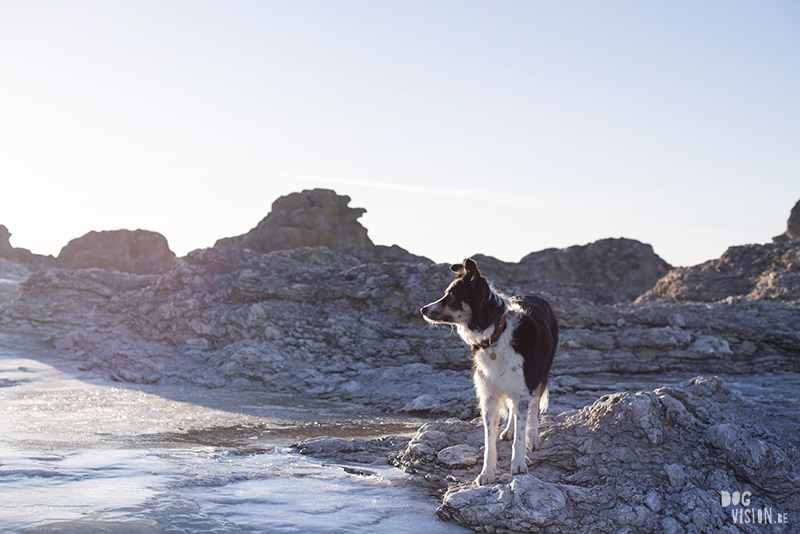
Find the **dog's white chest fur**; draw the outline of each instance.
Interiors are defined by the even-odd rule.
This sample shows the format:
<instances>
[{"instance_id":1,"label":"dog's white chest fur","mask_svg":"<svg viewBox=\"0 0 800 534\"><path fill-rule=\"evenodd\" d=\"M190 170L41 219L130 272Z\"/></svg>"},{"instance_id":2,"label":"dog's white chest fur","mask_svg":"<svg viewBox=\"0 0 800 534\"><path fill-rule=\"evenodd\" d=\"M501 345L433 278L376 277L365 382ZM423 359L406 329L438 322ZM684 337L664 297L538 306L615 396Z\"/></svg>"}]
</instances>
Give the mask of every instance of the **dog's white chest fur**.
<instances>
[{"instance_id":1,"label":"dog's white chest fur","mask_svg":"<svg viewBox=\"0 0 800 534\"><path fill-rule=\"evenodd\" d=\"M510 338L510 334L504 334L495 346L479 350L474 354L475 368L474 382L479 395L486 394L504 397L525 389L524 375L522 371L523 367L523 357L515 351L507 340L502 339L506 337Z\"/></svg>"}]
</instances>

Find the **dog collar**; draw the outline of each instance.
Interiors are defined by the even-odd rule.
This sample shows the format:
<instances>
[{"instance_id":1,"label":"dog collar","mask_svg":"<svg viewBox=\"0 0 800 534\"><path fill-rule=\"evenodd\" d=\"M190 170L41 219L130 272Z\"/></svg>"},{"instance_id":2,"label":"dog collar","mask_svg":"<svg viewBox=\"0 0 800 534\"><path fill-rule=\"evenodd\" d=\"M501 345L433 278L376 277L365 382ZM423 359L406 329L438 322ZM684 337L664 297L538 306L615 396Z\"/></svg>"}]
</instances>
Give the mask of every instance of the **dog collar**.
<instances>
[{"instance_id":1,"label":"dog collar","mask_svg":"<svg viewBox=\"0 0 800 534\"><path fill-rule=\"evenodd\" d=\"M473 356L478 351L491 346L498 341L504 330L505 330L506 324L507 313L504 313L499 319L495 325L495 329L493 335L489 338L483 340L478 343L471 345L471 349Z\"/></svg>"}]
</instances>

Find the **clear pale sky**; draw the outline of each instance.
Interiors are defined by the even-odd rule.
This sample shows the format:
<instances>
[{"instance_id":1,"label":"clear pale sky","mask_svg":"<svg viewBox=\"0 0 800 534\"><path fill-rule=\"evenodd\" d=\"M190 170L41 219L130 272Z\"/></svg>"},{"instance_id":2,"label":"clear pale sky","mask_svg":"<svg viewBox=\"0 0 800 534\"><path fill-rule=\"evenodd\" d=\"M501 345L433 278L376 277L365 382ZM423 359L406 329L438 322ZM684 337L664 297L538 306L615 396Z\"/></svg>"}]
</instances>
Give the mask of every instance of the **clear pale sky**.
<instances>
[{"instance_id":1,"label":"clear pale sky","mask_svg":"<svg viewBox=\"0 0 800 534\"><path fill-rule=\"evenodd\" d=\"M146 229L162 232L178 255L248 231L262 219L279 196L320 186L351 196L351 206L368 209L360 220L376 244L395 244L439 262L455 262L479 251L512 262L537 249L584 244L607 237L629 237L649 244L672 265L692 265L720 256L729 245L767 242L784 231L791 208L800 197L800 3L793 1L555 1L540 2L408 1L74 1L0 0L0 222L12 232L11 245L54 256L71 239L93 230Z\"/></svg>"}]
</instances>

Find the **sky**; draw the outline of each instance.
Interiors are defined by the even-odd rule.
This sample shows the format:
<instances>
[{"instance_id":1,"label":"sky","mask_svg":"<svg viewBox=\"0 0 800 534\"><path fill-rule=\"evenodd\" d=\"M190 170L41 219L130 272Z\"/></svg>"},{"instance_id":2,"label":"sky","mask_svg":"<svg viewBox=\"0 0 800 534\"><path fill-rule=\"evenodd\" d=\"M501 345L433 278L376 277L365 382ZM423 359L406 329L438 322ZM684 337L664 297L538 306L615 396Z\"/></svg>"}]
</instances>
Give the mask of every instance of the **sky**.
<instances>
[{"instance_id":1,"label":"sky","mask_svg":"<svg viewBox=\"0 0 800 534\"><path fill-rule=\"evenodd\" d=\"M515 262L534 250L585 244L604 238L624 237L646 242L672 266L693 265L719 257L729 246L767 242L784 231L792 207L800 198L800 3L793 1L679 0L667 2L615 1L314 1L0 1L0 222L11 231L11 245L54 256L71 240L92 230L145 229L162 233L178 256L252 229L268 212L278 196L323 187L351 197L350 206L368 210L361 220L374 244L396 245L439 262L455 262L478 252Z\"/></svg>"}]
</instances>

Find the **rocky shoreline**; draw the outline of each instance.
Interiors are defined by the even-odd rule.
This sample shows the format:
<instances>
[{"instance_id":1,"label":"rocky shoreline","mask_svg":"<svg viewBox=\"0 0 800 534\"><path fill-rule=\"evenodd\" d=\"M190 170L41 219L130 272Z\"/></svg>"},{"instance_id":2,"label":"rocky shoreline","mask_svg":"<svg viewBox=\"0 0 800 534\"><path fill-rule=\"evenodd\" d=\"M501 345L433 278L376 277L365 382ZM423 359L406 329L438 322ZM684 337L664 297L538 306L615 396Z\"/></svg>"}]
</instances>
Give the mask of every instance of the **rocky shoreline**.
<instances>
[{"instance_id":1,"label":"rocky shoreline","mask_svg":"<svg viewBox=\"0 0 800 534\"><path fill-rule=\"evenodd\" d=\"M527 455L529 475L503 475L496 484L478 487L471 484L481 467L483 431L479 420L441 419L422 426L415 435L368 439L312 438L294 446L301 453L348 462L368 470L370 464L392 464L411 475L418 485L425 486L441 500L438 516L480 532L667 532L671 533L758 532L762 527L774 532L796 532L797 513L800 509L800 456L796 431L799 420L800 395L796 388L798 374L774 377L769 391L780 392L770 402L757 392L763 385L746 381L741 384L752 390L743 395L719 377L696 377L673 386L605 394L585 406L543 416L541 426L542 448ZM575 395L588 386L572 377L556 387L569 404L586 402L586 396ZM770 527L756 521L736 524L731 516L741 509L770 511ZM722 506L722 492L750 493L749 507ZM509 470L510 444L499 443L500 472Z\"/></svg>"},{"instance_id":2,"label":"rocky shoreline","mask_svg":"<svg viewBox=\"0 0 800 534\"><path fill-rule=\"evenodd\" d=\"M35 256L0 239L0 330L45 338L62 356L103 377L124 382L265 390L436 418L412 437L394 436L379 440L312 439L297 446L304 452L362 464L391 461L442 497L441 516L481 532L757 532L747 525L734 525L720 501L721 491L749 491L764 506L800 519L797 428L800 361L800 244L790 218L787 232L768 244L731 247L721 258L694 267L671 268L648 245L627 239L608 239L578 247L533 253L516 264L476 255L482 270L505 294L536 292L551 302L561 325L560 344L551 374L551 411L543 420L544 448L528 455L531 473L482 488L469 487L479 462L482 437L471 379L469 352L454 332L425 325L418 308L437 298L453 277L447 264L434 264L399 247L376 247L356 220L364 211L347 207L349 199L321 189L276 200L272 213L250 232L176 259L161 235L143 231L94 232L71 242L58 258ZM351 233L326 246L310 246L330 233ZM282 249L274 232L284 232L294 248ZM314 217L327 218L314 235ZM791 532L794 527L781 524L775 532Z\"/></svg>"}]
</instances>

